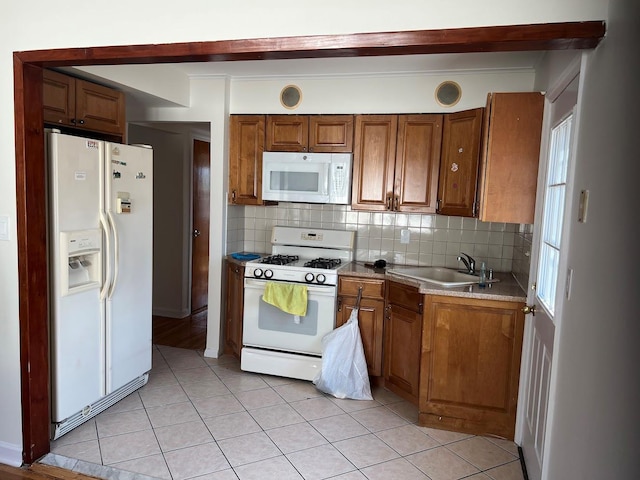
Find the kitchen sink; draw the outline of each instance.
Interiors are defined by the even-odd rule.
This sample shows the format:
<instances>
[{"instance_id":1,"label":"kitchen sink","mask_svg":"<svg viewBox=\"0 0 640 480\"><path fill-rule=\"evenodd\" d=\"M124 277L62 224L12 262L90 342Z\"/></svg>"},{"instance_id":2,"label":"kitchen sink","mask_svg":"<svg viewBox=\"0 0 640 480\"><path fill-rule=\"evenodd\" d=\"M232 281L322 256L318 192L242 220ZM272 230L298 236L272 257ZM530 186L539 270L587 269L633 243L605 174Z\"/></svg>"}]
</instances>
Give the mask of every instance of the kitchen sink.
<instances>
[{"instance_id":1,"label":"kitchen sink","mask_svg":"<svg viewBox=\"0 0 640 480\"><path fill-rule=\"evenodd\" d=\"M399 268L387 269L388 273L411 278L439 285L445 287L455 287L476 284L479 280L478 276L460 272L456 270L442 267L397 267Z\"/></svg>"}]
</instances>

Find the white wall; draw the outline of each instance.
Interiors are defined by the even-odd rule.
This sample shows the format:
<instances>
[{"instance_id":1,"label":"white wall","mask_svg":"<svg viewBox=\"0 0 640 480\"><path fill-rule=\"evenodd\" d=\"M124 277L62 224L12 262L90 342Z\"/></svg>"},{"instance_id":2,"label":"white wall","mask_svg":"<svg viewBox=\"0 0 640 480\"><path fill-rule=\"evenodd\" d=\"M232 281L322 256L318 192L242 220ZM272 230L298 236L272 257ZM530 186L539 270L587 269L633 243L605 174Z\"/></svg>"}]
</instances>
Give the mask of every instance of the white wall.
<instances>
[{"instance_id":1,"label":"white wall","mask_svg":"<svg viewBox=\"0 0 640 480\"><path fill-rule=\"evenodd\" d=\"M190 244L185 242L189 226L189 216L184 216L184 204L185 192L189 187L189 178L185 178L185 163L190 164L189 145L190 139L188 135L137 125L128 126L128 142L151 145L154 149L153 166L154 179L153 192L154 207L153 212L153 314L176 318L182 318L189 314L189 299L182 285L189 282L188 271L183 262L183 251L190 248Z\"/></svg>"},{"instance_id":2,"label":"white wall","mask_svg":"<svg viewBox=\"0 0 640 480\"><path fill-rule=\"evenodd\" d=\"M144 112L144 120L152 122L206 122L211 124L211 142L210 155L211 159L210 208L210 244L209 287L208 310L214 312L221 312L221 293L222 261L225 250L226 232L226 219L225 214L227 197L226 192L228 172L227 168L228 144L228 124L229 80L225 78L196 78L191 80L190 89L190 108L153 108ZM206 356L217 357L220 350L220 315L210 314L208 318Z\"/></svg>"},{"instance_id":3,"label":"white wall","mask_svg":"<svg viewBox=\"0 0 640 480\"><path fill-rule=\"evenodd\" d=\"M491 91L509 92L514 91L529 91L533 89L534 71L521 69L496 72L481 72L425 74L386 74L351 76L341 76L287 77L279 79L248 79L232 81L230 111L237 114L262 113L287 114L394 113L436 113L458 111L485 106L487 93ZM446 80L452 80L460 85L462 93L460 101L452 107L446 108L436 103L435 94L436 87ZM294 110L285 109L280 102L280 91L288 84L298 85L303 93L300 106Z\"/></svg>"},{"instance_id":4,"label":"white wall","mask_svg":"<svg viewBox=\"0 0 640 480\"><path fill-rule=\"evenodd\" d=\"M584 76L583 102L578 135L573 211L569 213L570 226L568 264L574 271L571 297L565 304L554 355L557 370L554 403L546 469L548 479L638 479L640 435L640 376L638 372L640 330L637 306L640 264L638 253L639 239L637 195L640 166L637 142L638 114L640 107L640 96L636 93L640 74L640 58L637 48L640 43L640 3L635 0L611 0L606 40L588 56ZM590 191L587 223L577 223L577 199L582 188Z\"/></svg>"},{"instance_id":5,"label":"white wall","mask_svg":"<svg viewBox=\"0 0 640 480\"><path fill-rule=\"evenodd\" d=\"M0 462L20 464L22 437L21 430L17 247L16 234L15 154L14 143L13 82L12 51L93 46L199 41L238 38L404 30L491 25L606 19L608 0L541 0L537 2L505 0L462 0L449 6L435 0L407 0L390 3L386 0L363 2L336 0L304 4L293 0L247 0L243 2L188 0L168 4L162 9L155 0L124 1L114 0L99 12L93 4L78 0L70 0L62 4L41 0L14 2L3 9L0 25L0 106L0 113L0 215L8 215L10 223L10 240L0 242L0 383ZM212 212L224 212L225 144L225 124L219 120L226 115L228 107L224 99L211 100L209 91L200 91L191 97L191 105L197 107L186 121L212 121L212 162L221 169L221 175L213 177L211 189L222 193L211 197L212 217L210 287L221 278L221 254L223 250L225 224L219 232ZM210 308L219 307L220 299L210 297ZM210 330L209 346L219 340ZM228 85L223 85L223 96L228 96ZM198 106L193 102L206 102Z\"/></svg>"}]
</instances>

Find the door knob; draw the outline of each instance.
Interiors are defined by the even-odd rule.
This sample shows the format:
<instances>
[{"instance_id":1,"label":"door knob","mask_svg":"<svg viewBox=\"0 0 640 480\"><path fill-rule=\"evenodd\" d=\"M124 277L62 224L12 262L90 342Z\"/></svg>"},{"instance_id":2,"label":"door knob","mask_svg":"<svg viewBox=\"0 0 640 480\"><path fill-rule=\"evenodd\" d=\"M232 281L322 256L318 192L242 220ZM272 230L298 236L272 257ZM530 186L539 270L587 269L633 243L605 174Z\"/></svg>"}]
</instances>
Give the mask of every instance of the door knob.
<instances>
[{"instance_id":1,"label":"door knob","mask_svg":"<svg viewBox=\"0 0 640 480\"><path fill-rule=\"evenodd\" d=\"M522 312L526 315L527 314L535 315L535 305L526 305L522 308Z\"/></svg>"},{"instance_id":2,"label":"door knob","mask_svg":"<svg viewBox=\"0 0 640 480\"><path fill-rule=\"evenodd\" d=\"M194 229L193 233L193 237L196 238L199 236L200 236L201 232L197 229Z\"/></svg>"}]
</instances>

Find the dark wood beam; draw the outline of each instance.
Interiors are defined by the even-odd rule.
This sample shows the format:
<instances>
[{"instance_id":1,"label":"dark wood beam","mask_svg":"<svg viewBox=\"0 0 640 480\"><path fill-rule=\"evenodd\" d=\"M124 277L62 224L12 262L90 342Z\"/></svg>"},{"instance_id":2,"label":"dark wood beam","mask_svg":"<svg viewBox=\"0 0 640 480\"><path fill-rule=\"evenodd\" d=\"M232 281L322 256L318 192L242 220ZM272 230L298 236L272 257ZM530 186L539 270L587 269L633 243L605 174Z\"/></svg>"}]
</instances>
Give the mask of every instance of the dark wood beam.
<instances>
[{"instance_id":1,"label":"dark wood beam","mask_svg":"<svg viewBox=\"0 0 640 480\"><path fill-rule=\"evenodd\" d=\"M24 64L14 55L16 170L17 224L19 291L22 420L23 428L23 460L28 463L47 453L49 449L49 366L47 294L48 290L46 226L46 185L42 103L42 69L34 65Z\"/></svg>"},{"instance_id":2,"label":"dark wood beam","mask_svg":"<svg viewBox=\"0 0 640 480\"><path fill-rule=\"evenodd\" d=\"M266 38L187 43L132 45L27 51L17 53L23 62L38 64L44 67L82 65L225 61L279 59L342 57L423 54L580 49L595 48L605 35L605 24L601 21L556 23L414 31Z\"/></svg>"}]
</instances>

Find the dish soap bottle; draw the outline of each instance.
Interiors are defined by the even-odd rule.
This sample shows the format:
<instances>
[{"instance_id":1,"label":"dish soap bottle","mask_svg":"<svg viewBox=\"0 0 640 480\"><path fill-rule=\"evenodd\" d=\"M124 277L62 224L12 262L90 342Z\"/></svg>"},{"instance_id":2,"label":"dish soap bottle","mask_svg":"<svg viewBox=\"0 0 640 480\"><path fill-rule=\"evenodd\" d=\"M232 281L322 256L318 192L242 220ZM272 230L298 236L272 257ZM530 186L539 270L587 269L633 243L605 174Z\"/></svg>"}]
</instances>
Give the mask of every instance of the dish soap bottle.
<instances>
[{"instance_id":1,"label":"dish soap bottle","mask_svg":"<svg viewBox=\"0 0 640 480\"><path fill-rule=\"evenodd\" d=\"M479 287L481 288L485 288L486 286L487 281L486 272L486 267L485 262L482 262L479 275Z\"/></svg>"}]
</instances>

